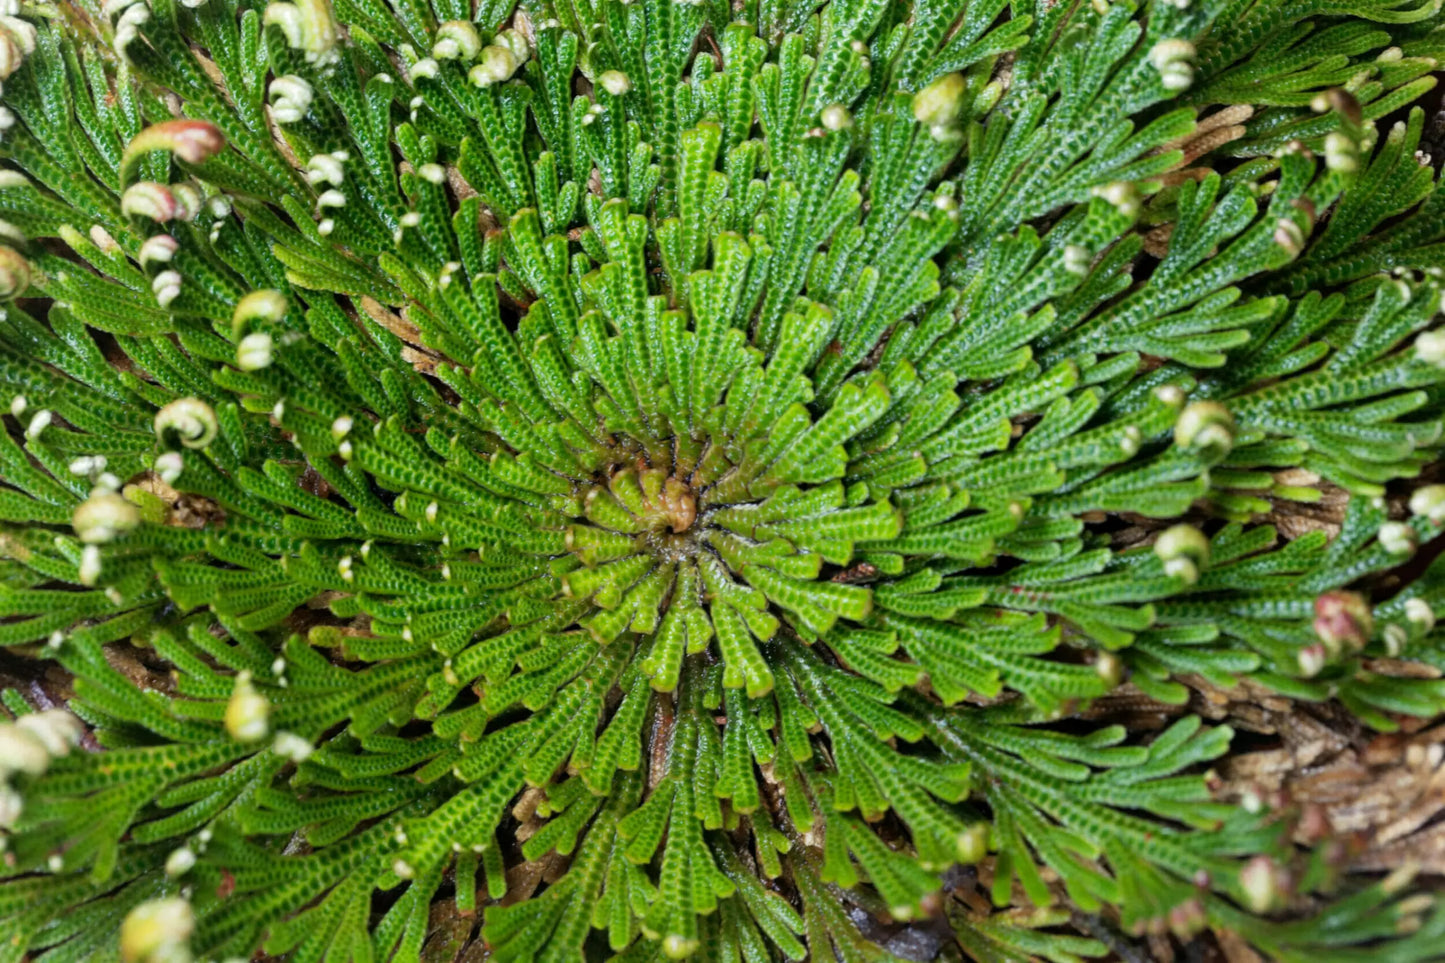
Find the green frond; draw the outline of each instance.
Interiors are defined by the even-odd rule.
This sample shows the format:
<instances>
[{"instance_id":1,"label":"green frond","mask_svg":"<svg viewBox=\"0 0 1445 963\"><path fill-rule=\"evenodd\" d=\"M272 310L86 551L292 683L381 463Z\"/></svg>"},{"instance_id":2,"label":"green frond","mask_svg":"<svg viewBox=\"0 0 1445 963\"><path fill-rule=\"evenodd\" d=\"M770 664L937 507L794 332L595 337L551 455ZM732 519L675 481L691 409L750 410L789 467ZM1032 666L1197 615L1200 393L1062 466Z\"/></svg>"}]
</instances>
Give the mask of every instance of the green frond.
<instances>
[{"instance_id":1,"label":"green frond","mask_svg":"<svg viewBox=\"0 0 1445 963\"><path fill-rule=\"evenodd\" d=\"M1435 959L1445 918L1402 872L1362 886L1290 839L1290 819L1247 810L1211 788L1234 732L1187 714L1149 734L1097 719L1097 701L1120 688L1178 707L1201 685L1328 700L1380 732L1445 711L1442 562L1384 599L1360 593L1445 530L1445 487L1417 483L1445 446L1445 334L1439 332L1445 223L1422 100L1445 53L1437 1L1056 3L995 0L481 0L81 0L0 10L0 632L8 674L64 680L64 709L19 686L0 699L0 961L418 960L476 939L498 960L886 961L888 929L937 918L971 959L1079 963L1110 951L1070 922L1097 913L1132 933L1226 931L1277 960ZM1275 525L1298 505L1345 503L1323 531Z\"/></svg>"}]
</instances>

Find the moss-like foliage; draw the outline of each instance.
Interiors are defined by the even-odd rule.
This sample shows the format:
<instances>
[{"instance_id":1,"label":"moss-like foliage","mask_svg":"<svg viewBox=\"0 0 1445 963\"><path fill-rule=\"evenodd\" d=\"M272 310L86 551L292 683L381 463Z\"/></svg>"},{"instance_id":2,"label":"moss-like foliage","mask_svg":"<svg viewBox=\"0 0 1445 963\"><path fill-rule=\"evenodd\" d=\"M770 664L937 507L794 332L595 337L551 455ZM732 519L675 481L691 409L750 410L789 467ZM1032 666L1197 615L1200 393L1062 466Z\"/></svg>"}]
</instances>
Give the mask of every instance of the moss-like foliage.
<instances>
[{"instance_id":1,"label":"moss-like foliage","mask_svg":"<svg viewBox=\"0 0 1445 963\"><path fill-rule=\"evenodd\" d=\"M1424 487L1390 519L1386 490L1441 455L1445 335L1428 329L1440 306L1445 200L1420 144L1423 97L1445 46L1436 0L1038 0L574 0L516 5L504 0L109 0L102 6L7 2L0 15L0 286L8 301L0 325L0 638L7 672L36 675L53 659L74 679L67 715L16 688L0 733L0 961L227 959L264 951L298 961L418 960L439 902L476 915L494 960L884 960L879 922L946 916L964 953L987 962L1102 957L1105 944L1062 930L1072 908L1137 932L1229 930L1278 960L1437 960L1445 923L1401 876L1363 887L1339 877L1338 849L1298 849L1293 816L1212 795L1208 768L1232 737L1189 716L1155 733L1087 722L1089 703L1128 680L1138 694L1178 705L1191 678L1226 687L1243 678L1301 701L1334 698L1376 729L1445 708L1442 650L1431 632L1445 583L1434 571L1375 605L1349 589L1445 528L1445 489ZM1284 540L1264 518L1345 491L1338 524ZM983 883L967 904L950 896L959 863Z\"/></svg>"}]
</instances>

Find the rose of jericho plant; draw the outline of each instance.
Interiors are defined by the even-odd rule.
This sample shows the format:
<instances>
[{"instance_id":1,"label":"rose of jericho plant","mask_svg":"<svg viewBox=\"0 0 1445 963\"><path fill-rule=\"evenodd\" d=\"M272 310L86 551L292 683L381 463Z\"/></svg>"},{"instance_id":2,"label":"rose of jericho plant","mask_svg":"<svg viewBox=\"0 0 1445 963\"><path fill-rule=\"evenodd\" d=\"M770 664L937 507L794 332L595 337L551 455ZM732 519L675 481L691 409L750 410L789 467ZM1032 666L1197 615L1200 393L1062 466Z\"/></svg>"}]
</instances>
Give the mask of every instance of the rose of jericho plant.
<instances>
[{"instance_id":1,"label":"rose of jericho plant","mask_svg":"<svg viewBox=\"0 0 1445 963\"><path fill-rule=\"evenodd\" d=\"M1332 699L1379 731L1442 710L1439 567L1375 601L1350 589L1445 529L1445 487L1415 485L1407 506L1385 496L1441 455L1445 333L1434 329L1445 262L1445 196L1420 145L1424 97L1445 47L1437 0L916 0L564 0L183 0L5 3L0 10L0 384L9 412L0 441L0 636L11 678L64 668L64 707L38 685L7 690L0 734L0 960L419 959L439 906L471 918L494 959L882 960L891 922L945 916L963 953L987 962L1102 957L1109 947L1066 929L1072 911L1136 933L1227 931L1276 960L1434 960L1445 924L1403 871L1371 884L1342 877L1339 841L1303 846L1290 806L1237 805L1209 770L1233 735L1187 714L1158 732L1088 721L1089 704L1122 684L1162 704L1244 681L1301 701ZM1285 539L1266 521L1328 491L1349 493L1339 524Z\"/></svg>"}]
</instances>

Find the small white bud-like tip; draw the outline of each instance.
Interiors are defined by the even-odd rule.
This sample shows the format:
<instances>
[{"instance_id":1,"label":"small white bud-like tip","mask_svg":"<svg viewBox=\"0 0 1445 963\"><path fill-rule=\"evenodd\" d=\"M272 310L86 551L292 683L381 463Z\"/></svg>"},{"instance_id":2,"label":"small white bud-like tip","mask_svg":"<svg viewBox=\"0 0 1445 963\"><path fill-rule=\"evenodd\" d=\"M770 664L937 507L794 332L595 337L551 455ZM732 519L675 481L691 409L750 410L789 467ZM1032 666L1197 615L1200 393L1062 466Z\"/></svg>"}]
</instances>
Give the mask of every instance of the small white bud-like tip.
<instances>
[{"instance_id":1,"label":"small white bud-like tip","mask_svg":"<svg viewBox=\"0 0 1445 963\"><path fill-rule=\"evenodd\" d=\"M1126 217L1132 218L1138 215L1141 205L1138 189L1132 182L1115 181L1104 185L1093 188L1090 192L1095 196L1100 197Z\"/></svg>"},{"instance_id":2,"label":"small white bud-like tip","mask_svg":"<svg viewBox=\"0 0 1445 963\"><path fill-rule=\"evenodd\" d=\"M1175 424L1174 437L1176 444L1184 448L1220 448L1227 450L1232 446L1234 434L1234 418L1224 405L1210 401L1198 401L1189 404L1184 408Z\"/></svg>"},{"instance_id":3,"label":"small white bud-like tip","mask_svg":"<svg viewBox=\"0 0 1445 963\"><path fill-rule=\"evenodd\" d=\"M1406 619L1426 632L1430 631L1435 625L1435 615L1432 608L1425 600L1418 598L1413 598L1405 601L1404 610Z\"/></svg>"},{"instance_id":4,"label":"small white bud-like tip","mask_svg":"<svg viewBox=\"0 0 1445 963\"><path fill-rule=\"evenodd\" d=\"M273 342L271 336L264 332L254 332L245 336L237 346L236 361L237 367L244 371L256 371L267 367L273 362Z\"/></svg>"},{"instance_id":5,"label":"small white bud-like tip","mask_svg":"<svg viewBox=\"0 0 1445 963\"><path fill-rule=\"evenodd\" d=\"M99 581L103 568L103 560L97 545L86 545L82 551L81 557L77 569L77 577L80 584L87 586L94 586Z\"/></svg>"},{"instance_id":6,"label":"small white bud-like tip","mask_svg":"<svg viewBox=\"0 0 1445 963\"><path fill-rule=\"evenodd\" d=\"M9 785L0 784L0 828L12 830L23 814L24 808L24 801L19 792Z\"/></svg>"},{"instance_id":7,"label":"small white bud-like tip","mask_svg":"<svg viewBox=\"0 0 1445 963\"><path fill-rule=\"evenodd\" d=\"M919 123L932 128L949 128L958 118L962 110L964 96L966 92L966 81L961 73L954 72L944 75L913 95L911 106L914 117Z\"/></svg>"},{"instance_id":8,"label":"small white bud-like tip","mask_svg":"<svg viewBox=\"0 0 1445 963\"><path fill-rule=\"evenodd\" d=\"M42 775L49 766L51 755L43 741L34 733L14 723L0 723L0 778L15 773L30 775Z\"/></svg>"},{"instance_id":9,"label":"small white bud-like tip","mask_svg":"<svg viewBox=\"0 0 1445 963\"><path fill-rule=\"evenodd\" d=\"M1201 565L1207 564L1210 554L1210 541L1197 527L1182 523L1170 527L1160 534L1153 547L1157 557L1166 562L1178 559L1189 559Z\"/></svg>"},{"instance_id":10,"label":"small white bud-like tip","mask_svg":"<svg viewBox=\"0 0 1445 963\"><path fill-rule=\"evenodd\" d=\"M621 97L628 93L632 88L631 80L624 72L617 70L609 70L603 72L598 78L598 83L610 96Z\"/></svg>"},{"instance_id":11,"label":"small white bud-like tip","mask_svg":"<svg viewBox=\"0 0 1445 963\"><path fill-rule=\"evenodd\" d=\"M844 104L833 104L824 108L821 114L820 119L824 128L830 131L838 131L850 128L853 124L852 114Z\"/></svg>"},{"instance_id":12,"label":"small white bud-like tip","mask_svg":"<svg viewBox=\"0 0 1445 963\"><path fill-rule=\"evenodd\" d=\"M1417 516L1422 516L1434 523L1445 521L1445 484L1426 485L1412 493L1409 502L1410 511Z\"/></svg>"},{"instance_id":13,"label":"small white bud-like tip","mask_svg":"<svg viewBox=\"0 0 1445 963\"><path fill-rule=\"evenodd\" d=\"M136 507L121 496L112 492L101 492L92 495L79 505L72 514L72 526L78 538L85 544L93 545L106 543L136 528L140 522L140 516Z\"/></svg>"},{"instance_id":14,"label":"small white bud-like tip","mask_svg":"<svg viewBox=\"0 0 1445 963\"><path fill-rule=\"evenodd\" d=\"M1301 648L1296 655L1301 676L1305 678L1312 678L1317 675L1323 670L1327 662L1327 653L1325 647L1319 643L1312 643Z\"/></svg>"},{"instance_id":15,"label":"small white bud-like tip","mask_svg":"<svg viewBox=\"0 0 1445 963\"><path fill-rule=\"evenodd\" d=\"M1248 860L1240 872L1240 886L1249 909L1256 913L1266 913L1278 906L1282 900L1283 888L1279 868L1269 857L1257 856Z\"/></svg>"},{"instance_id":16,"label":"small white bud-like tip","mask_svg":"<svg viewBox=\"0 0 1445 963\"><path fill-rule=\"evenodd\" d=\"M162 308L168 307L182 292L182 276L174 270L165 270L156 275L152 282L152 290L158 304Z\"/></svg>"},{"instance_id":17,"label":"small white bud-like tip","mask_svg":"<svg viewBox=\"0 0 1445 963\"><path fill-rule=\"evenodd\" d=\"M1181 407L1186 399L1184 391L1176 385L1164 385L1154 389L1153 394L1159 401L1170 407Z\"/></svg>"},{"instance_id":18,"label":"small white bud-like tip","mask_svg":"<svg viewBox=\"0 0 1445 963\"><path fill-rule=\"evenodd\" d=\"M1393 555L1404 555L1413 552L1416 546L1415 532L1406 522L1390 521L1381 525L1378 535L1379 544L1388 552Z\"/></svg>"},{"instance_id":19,"label":"small white bud-like tip","mask_svg":"<svg viewBox=\"0 0 1445 963\"><path fill-rule=\"evenodd\" d=\"M1287 217L1282 217L1277 220L1273 238L1275 243L1293 258L1298 256L1302 253L1306 240L1304 232L1298 223Z\"/></svg>"},{"instance_id":20,"label":"small white bud-like tip","mask_svg":"<svg viewBox=\"0 0 1445 963\"><path fill-rule=\"evenodd\" d=\"M232 322L234 330L239 330L247 321L263 321L277 324L285 317L288 303L286 298L281 292L270 289L261 289L250 292L241 298L233 312Z\"/></svg>"},{"instance_id":21,"label":"small white bud-like tip","mask_svg":"<svg viewBox=\"0 0 1445 963\"><path fill-rule=\"evenodd\" d=\"M432 51L432 56L439 60L446 59L475 60L481 49L481 39L475 27L471 22L460 20L443 22L438 28Z\"/></svg>"},{"instance_id":22,"label":"small white bud-like tip","mask_svg":"<svg viewBox=\"0 0 1445 963\"><path fill-rule=\"evenodd\" d=\"M1115 687L1122 683L1125 673L1125 665L1123 659L1116 653L1102 649L1097 655L1094 664L1095 673L1111 687Z\"/></svg>"},{"instance_id":23,"label":"small white bud-like tip","mask_svg":"<svg viewBox=\"0 0 1445 963\"><path fill-rule=\"evenodd\" d=\"M143 267L153 262L158 263L169 263L180 246L174 237L164 234L160 234L148 238L142 245L138 253L137 259Z\"/></svg>"},{"instance_id":24,"label":"small white bud-like tip","mask_svg":"<svg viewBox=\"0 0 1445 963\"><path fill-rule=\"evenodd\" d=\"M30 286L31 274L29 262L22 254L7 246L0 246L0 299L9 299L21 295Z\"/></svg>"},{"instance_id":25,"label":"small white bud-like tip","mask_svg":"<svg viewBox=\"0 0 1445 963\"><path fill-rule=\"evenodd\" d=\"M41 409L32 416L25 431L26 438L30 440L38 439L53 421L53 415L49 410Z\"/></svg>"},{"instance_id":26,"label":"small white bud-like tip","mask_svg":"<svg viewBox=\"0 0 1445 963\"><path fill-rule=\"evenodd\" d=\"M697 950L700 942L696 939L683 936L679 934L668 934L663 940L663 953L671 959L680 960L689 957Z\"/></svg>"},{"instance_id":27,"label":"small white bud-like tip","mask_svg":"<svg viewBox=\"0 0 1445 963\"><path fill-rule=\"evenodd\" d=\"M1445 329L1438 329L1423 332L1417 336L1414 345L1415 358L1420 361L1438 367L1445 367Z\"/></svg>"},{"instance_id":28,"label":"small white bud-like tip","mask_svg":"<svg viewBox=\"0 0 1445 963\"><path fill-rule=\"evenodd\" d=\"M166 875L172 878L177 878L186 874L195 866L197 859L195 852L187 847L181 847L172 851L165 860L164 869Z\"/></svg>"},{"instance_id":29,"label":"small white bud-like tip","mask_svg":"<svg viewBox=\"0 0 1445 963\"><path fill-rule=\"evenodd\" d=\"M475 86L486 87L503 82L511 78L520 64L514 52L507 47L493 44L483 49L481 56L481 62L471 68L467 76Z\"/></svg>"},{"instance_id":30,"label":"small white bud-like tip","mask_svg":"<svg viewBox=\"0 0 1445 963\"><path fill-rule=\"evenodd\" d=\"M308 62L321 66L328 66L340 58L337 48L340 38L340 31L331 8L330 0L295 0L295 2L272 2L265 9L263 19L265 25L275 24L280 27L287 40L288 46L301 51Z\"/></svg>"},{"instance_id":31,"label":"small white bud-like tip","mask_svg":"<svg viewBox=\"0 0 1445 963\"><path fill-rule=\"evenodd\" d=\"M267 90L270 100L273 118L280 124L289 124L298 122L307 114L314 99L314 89L308 81L298 75L288 74L274 78L270 83Z\"/></svg>"},{"instance_id":32,"label":"small white bud-like tip","mask_svg":"<svg viewBox=\"0 0 1445 963\"><path fill-rule=\"evenodd\" d=\"M303 762L310 756L315 748L309 742L297 734L285 731L276 732L273 742L273 751L295 763Z\"/></svg>"},{"instance_id":33,"label":"small white bud-like tip","mask_svg":"<svg viewBox=\"0 0 1445 963\"><path fill-rule=\"evenodd\" d=\"M215 438L219 430L219 424L213 410L207 403L195 398L183 398L169 403L158 411L154 420L155 433L163 440L173 432L183 446L190 448L204 448Z\"/></svg>"},{"instance_id":34,"label":"small white bud-like tip","mask_svg":"<svg viewBox=\"0 0 1445 963\"><path fill-rule=\"evenodd\" d=\"M154 464L154 470L166 484L173 484L178 480L184 469L184 461L182 455L178 452L165 452L157 457Z\"/></svg>"},{"instance_id":35,"label":"small white bud-like tip","mask_svg":"<svg viewBox=\"0 0 1445 963\"><path fill-rule=\"evenodd\" d=\"M122 959L127 963L149 963L153 961L180 959L186 958L185 945L194 931L195 919L189 901L178 897L170 897L141 903L131 910L122 922L120 938Z\"/></svg>"},{"instance_id":36,"label":"small white bud-like tip","mask_svg":"<svg viewBox=\"0 0 1445 963\"><path fill-rule=\"evenodd\" d=\"M256 691L247 672L238 675L224 714L224 723L228 732L237 742L252 743L259 741L267 734L269 723L270 705L263 695Z\"/></svg>"},{"instance_id":37,"label":"small white bud-like tip","mask_svg":"<svg viewBox=\"0 0 1445 963\"><path fill-rule=\"evenodd\" d=\"M19 717L15 724L39 740L52 758L60 758L68 755L73 747L78 745L84 733L84 726L76 716L63 709L51 709Z\"/></svg>"}]
</instances>

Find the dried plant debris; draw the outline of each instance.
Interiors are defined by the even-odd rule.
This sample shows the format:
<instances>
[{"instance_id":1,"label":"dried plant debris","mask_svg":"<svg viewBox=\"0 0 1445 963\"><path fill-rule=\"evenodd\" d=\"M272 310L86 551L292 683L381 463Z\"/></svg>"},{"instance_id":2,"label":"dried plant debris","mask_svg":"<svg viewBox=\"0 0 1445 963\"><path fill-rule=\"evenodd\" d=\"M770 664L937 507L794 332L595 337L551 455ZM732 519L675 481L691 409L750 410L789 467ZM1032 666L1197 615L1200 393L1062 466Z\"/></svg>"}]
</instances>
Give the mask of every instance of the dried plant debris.
<instances>
[{"instance_id":1,"label":"dried plant debris","mask_svg":"<svg viewBox=\"0 0 1445 963\"><path fill-rule=\"evenodd\" d=\"M1309 707L1289 705L1263 708L1254 721L1260 731L1279 737L1279 747L1236 754L1220 767L1221 793L1256 809L1263 807L1292 812L1295 840L1307 845L1328 838L1345 843L1353 868L1390 871L1410 864L1428 873L1445 874L1445 837L1437 818L1445 806L1445 727L1433 724L1417 730L1373 734L1344 712L1311 712Z\"/></svg>"}]
</instances>

